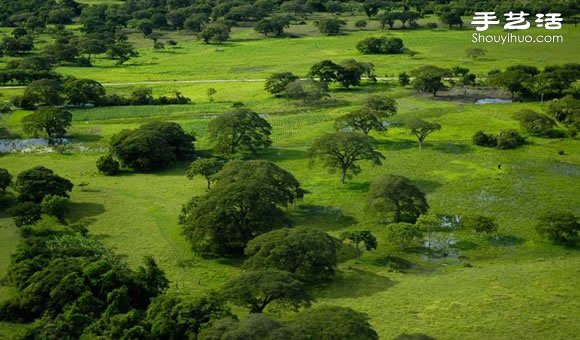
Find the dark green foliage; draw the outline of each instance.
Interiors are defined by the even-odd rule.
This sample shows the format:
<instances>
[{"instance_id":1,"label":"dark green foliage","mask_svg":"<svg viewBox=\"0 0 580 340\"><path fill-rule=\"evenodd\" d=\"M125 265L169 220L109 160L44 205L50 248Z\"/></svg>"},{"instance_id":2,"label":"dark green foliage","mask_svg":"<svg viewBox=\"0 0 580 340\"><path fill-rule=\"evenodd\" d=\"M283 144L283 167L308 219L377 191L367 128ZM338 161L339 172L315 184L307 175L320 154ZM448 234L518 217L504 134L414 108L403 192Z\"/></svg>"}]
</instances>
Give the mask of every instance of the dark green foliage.
<instances>
[{"instance_id":1,"label":"dark green foliage","mask_svg":"<svg viewBox=\"0 0 580 340\"><path fill-rule=\"evenodd\" d=\"M187 160L194 156L194 137L184 132L180 125L170 122L151 122L143 125L139 128L134 130L124 130L115 135L111 139L111 145L112 153L121 161L123 165L138 171L149 171L166 167L176 160Z\"/></svg>"},{"instance_id":2,"label":"dark green foliage","mask_svg":"<svg viewBox=\"0 0 580 340\"><path fill-rule=\"evenodd\" d=\"M206 195L193 199L183 207L180 221L184 226L184 233L190 241L197 252L204 254L215 254L219 255L240 253L249 241L256 236L280 226L287 226L289 222L280 208L289 204L302 197L303 192L297 180L290 174L272 163L265 161L231 161L225 165L223 170L213 177L218 183Z\"/></svg>"},{"instance_id":3,"label":"dark green foliage","mask_svg":"<svg viewBox=\"0 0 580 340\"><path fill-rule=\"evenodd\" d=\"M295 274L298 278L309 281L320 281L332 278L335 273L337 262L337 250L339 246L339 241L322 231L305 227L297 227L295 228L283 228L263 234L250 241L245 249L245 253L248 257L244 265L247 269L274 269L286 271Z\"/></svg>"},{"instance_id":4,"label":"dark green foliage","mask_svg":"<svg viewBox=\"0 0 580 340\"><path fill-rule=\"evenodd\" d=\"M511 129L507 129L500 132L497 137L497 149L513 149L525 144L525 138L520 135L516 130Z\"/></svg>"},{"instance_id":5,"label":"dark green foliage","mask_svg":"<svg viewBox=\"0 0 580 340\"><path fill-rule=\"evenodd\" d=\"M191 16L186 19L184 23L184 27L189 30L194 32L198 32L202 31L203 27L207 23L209 19L206 13L193 13Z\"/></svg>"},{"instance_id":6,"label":"dark green foliage","mask_svg":"<svg viewBox=\"0 0 580 340\"><path fill-rule=\"evenodd\" d=\"M44 107L38 109L31 114L23 118L22 122L24 131L35 136L38 136L45 133L49 139L63 137L67 132L67 128L71 127L72 119L72 113L55 107Z\"/></svg>"},{"instance_id":7,"label":"dark green foliage","mask_svg":"<svg viewBox=\"0 0 580 340\"><path fill-rule=\"evenodd\" d=\"M536 226L536 231L542 236L556 243L565 244L574 244L580 239L580 223L578 222L578 218L568 211L564 212L560 211L550 211L539 217Z\"/></svg>"},{"instance_id":8,"label":"dark green foliage","mask_svg":"<svg viewBox=\"0 0 580 340\"><path fill-rule=\"evenodd\" d=\"M275 96L281 96L284 91L289 84L299 79L299 77L294 75L290 72L284 72L278 73L271 74L266 80L264 89Z\"/></svg>"},{"instance_id":9,"label":"dark green foliage","mask_svg":"<svg viewBox=\"0 0 580 340\"><path fill-rule=\"evenodd\" d=\"M212 178L221 185L230 184L236 182L248 181L253 180L269 186L271 191L280 198L280 203L284 206L295 203L303 198L305 192L301 187L297 179L289 172L272 162L263 160L253 160L245 161L233 160L224 165L222 170Z\"/></svg>"},{"instance_id":10,"label":"dark green foliage","mask_svg":"<svg viewBox=\"0 0 580 340\"><path fill-rule=\"evenodd\" d=\"M110 154L106 155L100 156L96 163L96 166L99 172L103 174L108 176L112 176L118 173L120 169L120 165L118 161L113 158Z\"/></svg>"},{"instance_id":11,"label":"dark green foliage","mask_svg":"<svg viewBox=\"0 0 580 340\"><path fill-rule=\"evenodd\" d=\"M303 283L295 278L293 274L287 272L272 270L260 270L243 273L228 282L222 287L221 292L227 300L237 305L248 309L250 313L261 313L266 307L273 306L277 309L286 309L297 310L302 307L309 307L313 299L306 291Z\"/></svg>"},{"instance_id":12,"label":"dark green foliage","mask_svg":"<svg viewBox=\"0 0 580 340\"><path fill-rule=\"evenodd\" d=\"M172 152L177 160L182 161L190 160L195 155L194 141L195 143L195 137L185 132L179 124L171 122L155 121L153 122L145 123L138 129L146 131L154 131L164 140L165 140L172 150Z\"/></svg>"},{"instance_id":13,"label":"dark green foliage","mask_svg":"<svg viewBox=\"0 0 580 340\"><path fill-rule=\"evenodd\" d=\"M447 11L442 13L439 15L440 21L449 26L450 30L453 26L458 26L456 27L461 28L463 27L463 22L461 16L461 14L456 11Z\"/></svg>"},{"instance_id":14,"label":"dark green foliage","mask_svg":"<svg viewBox=\"0 0 580 340\"><path fill-rule=\"evenodd\" d=\"M182 339L195 338L202 328L214 320L220 319L233 316L229 309L225 306L225 301L217 295L211 293L205 295L193 298L173 295L162 295L154 299L147 310L145 322L150 325L150 330L151 336L160 339Z\"/></svg>"},{"instance_id":15,"label":"dark green foliage","mask_svg":"<svg viewBox=\"0 0 580 340\"><path fill-rule=\"evenodd\" d=\"M0 168L0 192L5 192L12 182L12 175L6 169L2 168Z\"/></svg>"},{"instance_id":16,"label":"dark green foliage","mask_svg":"<svg viewBox=\"0 0 580 340\"><path fill-rule=\"evenodd\" d=\"M362 40L357 43L356 47L361 53L366 54L398 54L403 52L404 48L403 40L399 38L381 37L382 38L370 37Z\"/></svg>"},{"instance_id":17,"label":"dark green foliage","mask_svg":"<svg viewBox=\"0 0 580 340\"><path fill-rule=\"evenodd\" d=\"M111 151L124 165L137 171L150 171L167 167L176 159L169 144L155 131L138 129L134 130L124 130L115 135L111 139Z\"/></svg>"},{"instance_id":18,"label":"dark green foliage","mask_svg":"<svg viewBox=\"0 0 580 340\"><path fill-rule=\"evenodd\" d=\"M43 201L41 203L41 209L42 213L56 218L60 221L64 221L64 217L69 211L69 199L65 197L50 195L44 197Z\"/></svg>"},{"instance_id":19,"label":"dark green foliage","mask_svg":"<svg viewBox=\"0 0 580 340\"><path fill-rule=\"evenodd\" d=\"M128 42L123 40L118 41L113 43L109 45L106 52L108 56L112 59L117 60L117 64L121 65L133 58L137 57L139 54L134 48L132 44Z\"/></svg>"},{"instance_id":20,"label":"dark green foliage","mask_svg":"<svg viewBox=\"0 0 580 340\"><path fill-rule=\"evenodd\" d=\"M14 186L15 190L20 194L19 199L22 201L30 201L40 203L46 196L51 195L65 197L69 197L68 193L72 190L73 184L68 180L57 175L51 170L41 166L38 166L26 171L21 172L17 177Z\"/></svg>"},{"instance_id":21,"label":"dark green foliage","mask_svg":"<svg viewBox=\"0 0 580 340\"><path fill-rule=\"evenodd\" d=\"M316 22L315 23L316 27L318 28L320 32L325 34L328 35L332 35L339 34L341 29L341 26L346 25L346 22L342 20L335 18L323 18Z\"/></svg>"},{"instance_id":22,"label":"dark green foliage","mask_svg":"<svg viewBox=\"0 0 580 340\"><path fill-rule=\"evenodd\" d=\"M88 104L99 105L103 99L106 93L105 89L99 82L88 79L79 79L77 80L72 80L65 83L64 88L64 92L70 104L78 106L83 106Z\"/></svg>"},{"instance_id":23,"label":"dark green foliage","mask_svg":"<svg viewBox=\"0 0 580 340\"><path fill-rule=\"evenodd\" d=\"M406 177L395 175L385 175L373 181L369 189L368 199L369 208L373 210L380 215L393 215L393 221L398 222L402 221L405 222L414 223L420 215L426 213L429 207L424 193L418 188Z\"/></svg>"},{"instance_id":24,"label":"dark green foliage","mask_svg":"<svg viewBox=\"0 0 580 340\"><path fill-rule=\"evenodd\" d=\"M400 222L398 223L394 223L387 225L386 230L386 239L390 242L394 244L398 244L401 251L406 249L412 241L422 238L422 233L419 227L413 224L405 222Z\"/></svg>"},{"instance_id":25,"label":"dark green foliage","mask_svg":"<svg viewBox=\"0 0 580 340\"><path fill-rule=\"evenodd\" d=\"M369 323L369 319L367 315L363 313L357 312L350 308L334 306L318 306L320 307L310 308L299 314L292 320L295 327L299 328L302 334L306 334L308 339L318 339L322 340L341 339L374 340L378 339L378 335Z\"/></svg>"},{"instance_id":26,"label":"dark green foliage","mask_svg":"<svg viewBox=\"0 0 580 340\"><path fill-rule=\"evenodd\" d=\"M536 67L523 65L515 65L517 66L508 67L505 71L492 74L489 75L487 81L491 85L504 89L510 92L513 100L517 99L519 97L529 97L531 91L529 87L533 81L534 76L539 72Z\"/></svg>"},{"instance_id":27,"label":"dark green foliage","mask_svg":"<svg viewBox=\"0 0 580 340\"><path fill-rule=\"evenodd\" d=\"M335 122L335 128L339 131L351 131L357 129L367 135L372 130L382 132L387 130L387 126L383 122L388 118L396 114L397 108L395 100L385 96L374 95L366 98L363 102L363 107L359 110L349 114L339 117Z\"/></svg>"},{"instance_id":28,"label":"dark green foliage","mask_svg":"<svg viewBox=\"0 0 580 340\"><path fill-rule=\"evenodd\" d=\"M209 127L209 132L210 138L215 144L214 148L216 152L228 155L233 155L239 152L246 152L255 153L259 150L268 148L272 143L270 137L272 128L268 121L261 117L253 111L242 107L233 110L220 115L211 121Z\"/></svg>"},{"instance_id":29,"label":"dark green foliage","mask_svg":"<svg viewBox=\"0 0 580 340\"><path fill-rule=\"evenodd\" d=\"M360 244L363 243L366 250L369 251L377 248L377 242L376 238L370 231L366 230L361 231L355 231L343 232L340 237L342 241L347 240L351 242L355 245L357 258L360 258L361 254Z\"/></svg>"},{"instance_id":30,"label":"dark green foliage","mask_svg":"<svg viewBox=\"0 0 580 340\"><path fill-rule=\"evenodd\" d=\"M556 122L551 118L544 114L539 113L529 109L525 109L519 111L514 114L514 118L520 121L520 125L522 129L533 135L538 136L550 136L553 130L556 126Z\"/></svg>"},{"instance_id":31,"label":"dark green foliage","mask_svg":"<svg viewBox=\"0 0 580 340\"><path fill-rule=\"evenodd\" d=\"M400 73L399 73L398 77L400 85L402 86L406 86L410 84L410 78L408 74L404 72Z\"/></svg>"},{"instance_id":32,"label":"dark green foliage","mask_svg":"<svg viewBox=\"0 0 580 340\"><path fill-rule=\"evenodd\" d=\"M489 135L480 130L481 131L478 131L473 135L472 140L473 144L480 146L489 147L496 147L497 145L497 139L493 135Z\"/></svg>"},{"instance_id":33,"label":"dark green foliage","mask_svg":"<svg viewBox=\"0 0 580 340\"><path fill-rule=\"evenodd\" d=\"M419 149L422 149L423 143L427 136L434 132L441 130L441 125L437 123L433 123L417 118L413 118L406 121L405 125L410 131L417 139L419 147Z\"/></svg>"},{"instance_id":34,"label":"dark green foliage","mask_svg":"<svg viewBox=\"0 0 580 340\"><path fill-rule=\"evenodd\" d=\"M60 95L61 87L58 81L50 79L42 79L31 82L25 89L23 97L23 101L31 105L36 106L56 106L62 104L62 99Z\"/></svg>"},{"instance_id":35,"label":"dark green foliage","mask_svg":"<svg viewBox=\"0 0 580 340\"><path fill-rule=\"evenodd\" d=\"M347 177L349 178L361 172L361 168L357 163L363 160L367 160L376 165L381 165L384 157L381 153L375 150L375 140L371 137L360 133L352 132L338 132L330 134L326 134L316 139L313 143L309 150L310 157L313 159L319 159L324 167L325 167L332 173L339 170L341 174L339 183L344 184Z\"/></svg>"},{"instance_id":36,"label":"dark green foliage","mask_svg":"<svg viewBox=\"0 0 580 340\"><path fill-rule=\"evenodd\" d=\"M284 32L285 28L289 27L290 23L290 18L283 16L273 16L275 17L260 20L255 24L254 29L258 32L263 34L267 37L269 34L273 34L276 36L281 36Z\"/></svg>"},{"instance_id":37,"label":"dark green foliage","mask_svg":"<svg viewBox=\"0 0 580 340\"><path fill-rule=\"evenodd\" d=\"M424 93L430 93L436 96L438 91L444 88L443 78L451 75L450 70L431 65L427 65L413 70L409 73L415 78L412 82L413 88L419 92Z\"/></svg>"},{"instance_id":38,"label":"dark green foliage","mask_svg":"<svg viewBox=\"0 0 580 340\"><path fill-rule=\"evenodd\" d=\"M14 222L17 227L21 227L27 225L33 225L41 219L42 210L39 204L34 202L19 202L8 210L9 214L14 217Z\"/></svg>"},{"instance_id":39,"label":"dark green foliage","mask_svg":"<svg viewBox=\"0 0 580 340\"><path fill-rule=\"evenodd\" d=\"M498 228L497 224L492 218L485 216L477 215L472 216L467 216L462 219L462 227L474 230L478 234L486 233L488 234L496 232Z\"/></svg>"},{"instance_id":40,"label":"dark green foliage","mask_svg":"<svg viewBox=\"0 0 580 340\"><path fill-rule=\"evenodd\" d=\"M367 27L367 21L365 20L357 20L355 23L355 27L361 29L363 29Z\"/></svg>"},{"instance_id":41,"label":"dark green foliage","mask_svg":"<svg viewBox=\"0 0 580 340\"><path fill-rule=\"evenodd\" d=\"M329 97L328 92L328 88L327 84L323 82L319 82L311 79L303 80L297 79L287 84L284 90L283 95L290 99L301 99L306 103L322 99L322 98Z\"/></svg>"},{"instance_id":42,"label":"dark green foliage","mask_svg":"<svg viewBox=\"0 0 580 340\"><path fill-rule=\"evenodd\" d=\"M203 40L207 44L213 41L220 44L229 39L230 35L231 29L228 25L222 23L217 22L211 23L206 25L203 29L198 35L198 39Z\"/></svg>"},{"instance_id":43,"label":"dark green foliage","mask_svg":"<svg viewBox=\"0 0 580 340\"><path fill-rule=\"evenodd\" d=\"M484 49L478 48L469 48L465 50L466 54L468 57L473 59L474 60L485 55L488 52Z\"/></svg>"},{"instance_id":44,"label":"dark green foliage","mask_svg":"<svg viewBox=\"0 0 580 340\"><path fill-rule=\"evenodd\" d=\"M547 110L548 114L552 116L558 121L565 124L572 124L577 123L580 119L580 100L576 99L572 96L568 95L563 98L552 101L549 105Z\"/></svg>"},{"instance_id":45,"label":"dark green foliage","mask_svg":"<svg viewBox=\"0 0 580 340\"><path fill-rule=\"evenodd\" d=\"M282 323L277 321L266 315L253 313L248 315L243 320L239 321L231 317L222 319L212 323L211 327L202 330L199 335L198 340L205 340L230 339L282 339L293 340L302 339L305 337L292 337L285 333L278 333L285 330L289 327L284 327Z\"/></svg>"},{"instance_id":46,"label":"dark green foliage","mask_svg":"<svg viewBox=\"0 0 580 340\"><path fill-rule=\"evenodd\" d=\"M207 189L210 189L211 187L212 176L219 172L224 166L224 162L216 158L203 158L194 161L191 163L185 175L190 179L192 179L198 175L204 176L207 182Z\"/></svg>"}]
</instances>

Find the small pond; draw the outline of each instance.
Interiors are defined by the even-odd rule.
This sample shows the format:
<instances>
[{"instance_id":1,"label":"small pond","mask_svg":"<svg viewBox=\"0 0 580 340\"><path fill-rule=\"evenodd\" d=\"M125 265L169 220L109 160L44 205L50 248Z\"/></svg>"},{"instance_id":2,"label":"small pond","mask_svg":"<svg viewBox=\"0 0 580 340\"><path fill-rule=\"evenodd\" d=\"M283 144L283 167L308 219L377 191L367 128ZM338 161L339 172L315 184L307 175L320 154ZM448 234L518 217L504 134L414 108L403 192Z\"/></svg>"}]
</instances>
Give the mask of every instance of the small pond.
<instances>
[{"instance_id":1,"label":"small pond","mask_svg":"<svg viewBox=\"0 0 580 340\"><path fill-rule=\"evenodd\" d=\"M485 105L486 104L498 104L511 103L512 101L511 99L495 98L483 98L476 101L475 104Z\"/></svg>"},{"instance_id":2,"label":"small pond","mask_svg":"<svg viewBox=\"0 0 580 340\"><path fill-rule=\"evenodd\" d=\"M38 139L0 139L0 153L13 153L17 152L28 153L42 153L44 152L49 153L54 151L48 140L44 139L36 138ZM68 141L65 137L60 139L56 139L53 144L61 145L66 143L67 145Z\"/></svg>"}]
</instances>

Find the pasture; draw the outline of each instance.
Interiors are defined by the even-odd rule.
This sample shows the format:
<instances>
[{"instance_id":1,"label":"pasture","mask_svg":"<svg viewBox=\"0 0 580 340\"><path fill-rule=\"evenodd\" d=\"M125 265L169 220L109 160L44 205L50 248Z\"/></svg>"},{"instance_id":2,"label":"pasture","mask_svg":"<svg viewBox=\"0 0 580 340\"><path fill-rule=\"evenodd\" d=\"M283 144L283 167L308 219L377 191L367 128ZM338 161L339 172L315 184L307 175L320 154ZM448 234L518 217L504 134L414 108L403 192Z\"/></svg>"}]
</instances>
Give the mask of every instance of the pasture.
<instances>
[{"instance_id":1,"label":"pasture","mask_svg":"<svg viewBox=\"0 0 580 340\"><path fill-rule=\"evenodd\" d=\"M528 144L516 150L499 150L474 146L470 140L477 130L496 133L505 128L519 128L513 113L526 107L544 113L547 107L537 102L479 105L419 95L391 80L380 80L349 91L333 88L329 99L315 105L274 98L263 90L263 82L170 83L175 80L227 80L262 79L274 72L290 71L304 77L311 65L323 59L338 61L350 58L374 63L379 77L394 77L426 63L446 67L463 66L482 77L491 69L517 64L543 66L577 61L579 29L567 25L561 32L564 44L485 46L489 54L473 62L463 54L471 45L470 30L434 29L379 31L376 21L363 31L351 26L357 17L349 17L345 35L328 37L318 34L310 22L287 30L294 38L264 38L248 27L234 28L233 39L221 46L203 44L186 32L167 32L165 37L179 41L178 48L156 52L135 32L129 37L139 48L140 56L121 67L102 57L90 68L60 66L57 72L104 82L109 93L127 94L137 86L127 82L162 81L167 83L149 84L157 97L178 90L194 102L190 105L111 107L72 110L71 141L87 149L64 148L62 152L0 154L0 166L15 174L40 164L73 181L71 221L91 217L90 233L136 266L145 255L153 255L170 279L172 292L194 293L216 289L240 272L240 259L207 259L194 254L181 232L178 217L182 204L206 191L204 178L187 179L184 174L188 164L178 163L166 170L147 174L125 172L112 178L98 174L94 163L104 152L112 135L154 120L175 121L197 137L196 150L207 151L213 146L206 130L210 120L228 110L238 100L265 117L272 126L273 148L257 157L271 161L294 174L308 193L295 207L286 208L295 226L318 228L336 236L347 230L369 229L378 237L379 249L364 253L360 259L353 259L352 249L344 249L335 282L311 287L319 303L347 306L366 313L382 339L391 339L401 333L423 332L439 339L502 339L506 338L574 339L580 332L577 316L580 304L578 248L560 247L540 238L534 229L536 218L545 211L560 209L580 214L578 187L580 172L580 143L577 138L546 139L528 136ZM452 256L433 259L416 249L403 252L385 241L384 225L365 209L370 181L386 173L407 176L426 194L433 213L455 216L475 213L494 216L499 225L500 241L464 229L443 234L457 242ZM398 114L390 119L392 126L387 132L372 134L385 158L381 167L363 163L363 172L341 186L337 174L330 174L318 164L311 164L306 151L316 137L333 130L334 119L357 108L368 94L385 94L397 100ZM363 56L354 49L357 42L367 36L399 36L416 55ZM4 275L19 237L11 218L4 214L0 216L0 276ZM429 136L422 151L412 135L396 123L410 117L417 117L442 124L442 130ZM13 133L25 136L20 120L31 112L17 110L0 123ZM22 331L21 326L0 323L0 338L8 338ZM209 87L217 89L216 102L209 103L206 92ZM12 295L9 288L0 285L0 301ZM1 90L5 97L21 93L22 89Z\"/></svg>"}]
</instances>

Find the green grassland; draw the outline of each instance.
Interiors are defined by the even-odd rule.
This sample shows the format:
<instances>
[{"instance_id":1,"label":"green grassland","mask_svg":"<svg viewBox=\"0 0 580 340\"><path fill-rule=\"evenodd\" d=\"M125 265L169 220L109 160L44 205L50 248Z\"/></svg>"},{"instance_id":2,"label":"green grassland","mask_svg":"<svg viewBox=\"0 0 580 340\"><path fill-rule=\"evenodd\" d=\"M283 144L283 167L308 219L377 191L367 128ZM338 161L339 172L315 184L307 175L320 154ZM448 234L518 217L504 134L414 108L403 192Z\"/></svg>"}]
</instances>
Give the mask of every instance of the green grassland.
<instances>
[{"instance_id":1,"label":"green grassland","mask_svg":"<svg viewBox=\"0 0 580 340\"><path fill-rule=\"evenodd\" d=\"M109 178L96 173L95 162L114 133L154 120L175 121L197 136L197 149L206 150L212 147L206 129L212 116L222 113L238 100L267 118L273 127L273 149L258 157L272 161L292 172L309 192L305 199L287 210L295 225L318 228L337 236L345 230L369 229L379 238L379 248L354 260L351 249L345 248L336 281L311 288L320 303L343 305L368 313L381 338L390 339L400 333L422 332L441 339L572 339L580 334L576 311L580 310L579 270L580 256L578 249L555 246L539 238L533 229L536 218L546 210L567 209L579 215L578 182L580 175L580 145L578 139L547 139L528 137L529 144L516 150L500 150L476 147L470 141L475 130L495 133L504 128L519 128L511 114L523 108L545 111L539 103L515 103L484 106L420 96L391 82L381 81L348 91L333 88L330 99L313 106L268 96L261 82L173 84L152 84L155 96L169 94L176 89L194 100L192 105L73 109L72 140L90 148L86 151L71 150L60 153L38 154L0 154L0 166L15 174L37 165L46 165L77 184L71 195L73 221L85 217L96 219L89 229L93 235L136 266L145 255L153 255L172 281L171 290L192 293L218 288L241 270L239 259L203 259L192 252L176 221L182 204L194 195L204 194L206 185L203 179L188 180L184 175L187 164L176 164L171 169L151 174L125 174ZM482 76L490 69L521 63L540 66L576 61L579 31L571 26L557 32L565 37L562 44L524 45L485 45L489 55L474 62L465 58L464 49L471 46L471 30L399 30L378 32L374 21L366 31L353 30L354 18L348 17L349 27L344 36L322 37L310 23L290 28L289 32L299 38L263 38L247 27L235 28L232 41L221 46L200 44L193 35L182 32L166 33L166 37L180 41L179 48L156 52L136 33L130 37L139 47L140 57L119 68L107 59L98 59L95 68L60 67L58 72L114 83L142 81L224 79L260 79L275 71L290 71L303 76L312 64L326 58L337 61L351 57L375 63L378 76L393 75L420 65L465 66ZM386 243L383 225L365 211L366 192L371 181L384 174L399 174L410 178L426 193L433 212L452 215L479 214L494 216L500 227L499 234L516 241L501 245L463 230L451 233L462 245L459 254L468 260L452 256L440 259L427 258L418 250L402 252ZM333 119L357 107L366 95L379 93L395 97L400 111L393 122L414 116L440 123L444 129L428 137L423 150L419 150L413 137L401 127L390 128L387 133L373 135L386 159L381 167L363 163L363 173L341 186L337 174L329 174L318 164L310 166L306 151L315 137L333 130ZM383 34L402 37L409 48L420 53L415 56L361 56L354 47L364 37ZM0 214L0 277L4 274L19 237L11 219ZM30 112L15 111L0 124L23 136L20 120ZM396 256L413 264L405 273L390 270L388 264ZM22 331L21 326L0 323L0 338L9 338ZM108 92L128 94L135 86L118 84L107 88ZM215 103L209 103L206 92L209 87L216 88ZM0 301L13 294L8 288L0 286ZM5 98L23 91L18 89L1 91Z\"/></svg>"},{"instance_id":2,"label":"green grassland","mask_svg":"<svg viewBox=\"0 0 580 340\"><path fill-rule=\"evenodd\" d=\"M278 38L266 38L249 27L234 27L232 34L232 40L221 45L207 45L199 42L194 34L186 31L176 32L166 32L162 40L173 39L179 42L178 48L167 48L161 51L154 51L151 42L138 33L130 34L130 39L138 48L140 56L119 67L114 62L103 57L97 59L94 67L87 68L71 67L60 67L58 71L66 74L108 82L161 81L208 79L262 79L274 72L291 71L303 76L307 73L311 65L323 59L341 60L351 58L374 63L379 76L395 76L400 72L429 63L446 67L461 65L469 68L477 74L483 76L492 68L502 68L517 63L541 65L571 62L576 59L579 43L579 29L567 24L562 30L550 31L535 28L516 34L547 35L555 34L564 36L564 43L524 44L473 44L471 34L477 31L472 29L452 30L441 28L433 30L425 29L410 30L398 29L381 32L376 21L370 21L368 29L358 30L353 27L355 21L364 17L345 17L348 24L343 35L329 37L320 34L310 20L304 25L294 25L286 31L290 37ZM357 42L367 37L385 35L402 38L406 46L417 53L414 57L407 55L361 55L356 49ZM465 49L476 46L489 50L484 58L473 61L465 56ZM496 28L485 32L485 34L501 34L506 32ZM422 19L421 23L438 21L435 18Z\"/></svg>"}]
</instances>

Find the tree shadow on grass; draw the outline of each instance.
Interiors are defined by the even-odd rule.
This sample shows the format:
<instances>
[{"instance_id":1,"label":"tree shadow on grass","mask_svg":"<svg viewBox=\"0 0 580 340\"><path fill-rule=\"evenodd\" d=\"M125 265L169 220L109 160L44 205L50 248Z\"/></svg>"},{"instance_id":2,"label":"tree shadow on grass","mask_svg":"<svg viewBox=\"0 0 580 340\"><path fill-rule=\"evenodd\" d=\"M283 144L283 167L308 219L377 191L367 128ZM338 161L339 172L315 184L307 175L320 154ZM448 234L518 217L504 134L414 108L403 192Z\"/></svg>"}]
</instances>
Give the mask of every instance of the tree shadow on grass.
<instances>
[{"instance_id":1,"label":"tree shadow on grass","mask_svg":"<svg viewBox=\"0 0 580 340\"><path fill-rule=\"evenodd\" d=\"M349 191L355 191L364 192L362 193L368 192L370 186L370 182L368 181L364 181L366 182L346 182L343 186L343 188L348 190Z\"/></svg>"},{"instance_id":2,"label":"tree shadow on grass","mask_svg":"<svg viewBox=\"0 0 580 340\"><path fill-rule=\"evenodd\" d=\"M388 256L377 258L373 262L373 264L382 267L386 267L389 271L402 272L406 272L410 270L417 265L412 262L407 260L399 257L388 255Z\"/></svg>"},{"instance_id":3,"label":"tree shadow on grass","mask_svg":"<svg viewBox=\"0 0 580 340\"><path fill-rule=\"evenodd\" d=\"M343 214L341 209L336 207L315 205L301 204L294 211L290 211L289 215L294 225L300 225L311 226L325 231L338 230L346 228L357 223L356 219L351 216L347 216Z\"/></svg>"},{"instance_id":4,"label":"tree shadow on grass","mask_svg":"<svg viewBox=\"0 0 580 340\"><path fill-rule=\"evenodd\" d=\"M106 211L103 204L88 202L69 202L70 212L69 217L72 222L76 222L83 218L89 218L97 216L105 212Z\"/></svg>"},{"instance_id":5,"label":"tree shadow on grass","mask_svg":"<svg viewBox=\"0 0 580 340\"><path fill-rule=\"evenodd\" d=\"M339 271L336 276L334 281L317 287L317 295L321 298L353 298L369 296L385 291L394 286L396 282L386 277L367 271L355 268L354 268L342 271Z\"/></svg>"},{"instance_id":6,"label":"tree shadow on grass","mask_svg":"<svg viewBox=\"0 0 580 340\"><path fill-rule=\"evenodd\" d=\"M413 141L409 140L389 140L386 139L377 141L377 145L383 146L389 151L397 151L418 148L417 143Z\"/></svg>"},{"instance_id":7,"label":"tree shadow on grass","mask_svg":"<svg viewBox=\"0 0 580 340\"><path fill-rule=\"evenodd\" d=\"M282 160L287 161L300 160L304 160L308 161L308 152L305 150L288 149L278 148L268 150L266 153L261 155L260 159L263 159L271 161L280 161Z\"/></svg>"},{"instance_id":8,"label":"tree shadow on grass","mask_svg":"<svg viewBox=\"0 0 580 340\"><path fill-rule=\"evenodd\" d=\"M429 180L417 179L412 181L417 185L418 189L419 188L425 193L431 193L435 191L440 187L442 186L442 184L438 182Z\"/></svg>"},{"instance_id":9,"label":"tree shadow on grass","mask_svg":"<svg viewBox=\"0 0 580 340\"><path fill-rule=\"evenodd\" d=\"M465 154L471 152L474 148L469 145L465 144L448 142L443 142L445 143L441 143L435 144L432 148L432 149L448 154Z\"/></svg>"}]
</instances>

